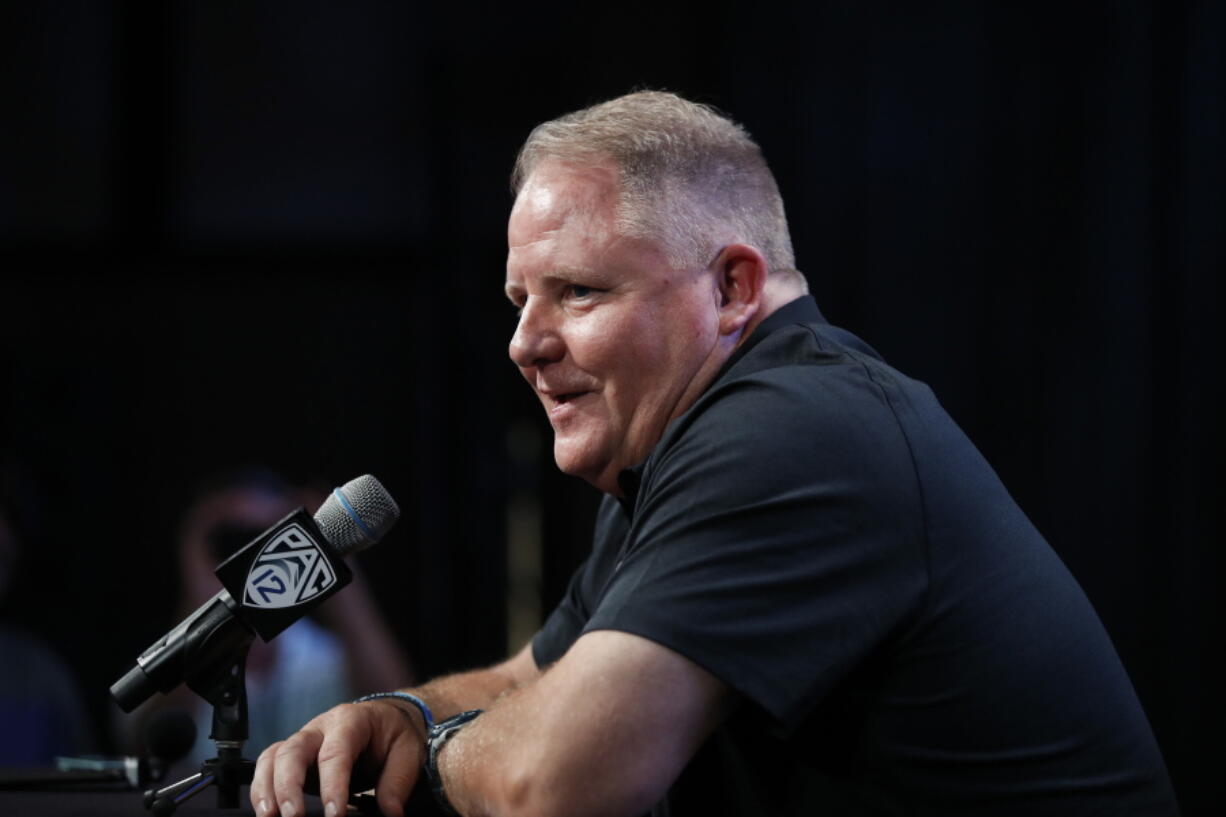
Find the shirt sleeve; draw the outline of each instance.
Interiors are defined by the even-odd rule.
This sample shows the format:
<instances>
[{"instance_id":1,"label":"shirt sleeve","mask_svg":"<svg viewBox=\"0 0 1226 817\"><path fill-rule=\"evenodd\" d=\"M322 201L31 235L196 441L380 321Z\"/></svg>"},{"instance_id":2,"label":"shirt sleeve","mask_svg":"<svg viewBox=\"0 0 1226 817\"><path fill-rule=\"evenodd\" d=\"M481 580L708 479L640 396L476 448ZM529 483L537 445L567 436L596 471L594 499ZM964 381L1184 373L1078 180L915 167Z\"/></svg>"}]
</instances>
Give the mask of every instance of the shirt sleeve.
<instances>
[{"instance_id":1,"label":"shirt sleeve","mask_svg":"<svg viewBox=\"0 0 1226 817\"><path fill-rule=\"evenodd\" d=\"M906 440L878 384L855 366L781 368L727 384L705 398L668 433L646 465L626 549L584 630L617 629L647 637L690 658L774 716L787 731L919 606L926 583L922 504Z\"/></svg>"},{"instance_id":2,"label":"shirt sleeve","mask_svg":"<svg viewBox=\"0 0 1226 817\"><path fill-rule=\"evenodd\" d=\"M593 539L593 551L573 575L562 599L533 639L533 656L538 668L543 668L560 659L582 632L591 614L592 600L598 598L605 581L612 571L626 534L626 518L616 499L606 494L597 515Z\"/></svg>"},{"instance_id":3,"label":"shirt sleeve","mask_svg":"<svg viewBox=\"0 0 1226 817\"><path fill-rule=\"evenodd\" d=\"M533 658L538 668L543 669L561 658L583 630L586 617L582 611L579 590L587 564L586 562L572 575L566 594L548 617L532 641Z\"/></svg>"}]
</instances>

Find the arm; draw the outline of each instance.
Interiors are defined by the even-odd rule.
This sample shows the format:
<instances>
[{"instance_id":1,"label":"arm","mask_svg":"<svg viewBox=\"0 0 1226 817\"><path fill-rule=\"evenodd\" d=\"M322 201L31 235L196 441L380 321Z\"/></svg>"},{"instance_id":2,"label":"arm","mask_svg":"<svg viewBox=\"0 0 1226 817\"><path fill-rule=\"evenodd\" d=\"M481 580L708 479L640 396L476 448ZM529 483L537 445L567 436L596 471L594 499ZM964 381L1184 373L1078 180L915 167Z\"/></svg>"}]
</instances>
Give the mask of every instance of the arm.
<instances>
[{"instance_id":1,"label":"arm","mask_svg":"<svg viewBox=\"0 0 1226 817\"><path fill-rule=\"evenodd\" d=\"M566 655L536 681L513 692L457 734L440 755L440 770L448 797L460 813L470 817L478 815L635 815L646 811L660 799L705 738L728 713L733 697L722 682L683 656L652 641L630 634L612 630L591 632L579 638Z\"/></svg>"},{"instance_id":2,"label":"arm","mask_svg":"<svg viewBox=\"0 0 1226 817\"><path fill-rule=\"evenodd\" d=\"M486 708L487 712L459 733L441 753L440 768L450 801L464 815L632 815L645 811L658 801L701 743L729 711L732 697L722 682L682 656L647 639L617 631L598 631L582 636L559 662L541 675L528 648L496 668L446 677L413 691L429 702L438 719L469 708ZM342 814L353 764L362 753L382 768L376 791L380 810L398 816L419 775L423 754L424 727L416 709L380 701L338 707L315 719L284 743L273 745L260 756L250 793L258 817L281 811L282 817L303 815L302 785L308 768L318 761L321 793L327 815Z\"/></svg>"},{"instance_id":3,"label":"arm","mask_svg":"<svg viewBox=\"0 0 1226 817\"><path fill-rule=\"evenodd\" d=\"M296 817L305 813L303 790L309 770L318 768L320 792L328 816L343 814L355 765L360 759L380 770L376 790L378 806L385 815L398 815L417 781L424 756L425 724L417 708L390 698L356 704L342 704L315 718L287 740L270 745L258 759L249 795L257 817L279 813L284 817ZM443 677L410 691L425 700L438 720L467 709L491 707L498 698L540 676L527 646L514 657L494 667Z\"/></svg>"}]
</instances>

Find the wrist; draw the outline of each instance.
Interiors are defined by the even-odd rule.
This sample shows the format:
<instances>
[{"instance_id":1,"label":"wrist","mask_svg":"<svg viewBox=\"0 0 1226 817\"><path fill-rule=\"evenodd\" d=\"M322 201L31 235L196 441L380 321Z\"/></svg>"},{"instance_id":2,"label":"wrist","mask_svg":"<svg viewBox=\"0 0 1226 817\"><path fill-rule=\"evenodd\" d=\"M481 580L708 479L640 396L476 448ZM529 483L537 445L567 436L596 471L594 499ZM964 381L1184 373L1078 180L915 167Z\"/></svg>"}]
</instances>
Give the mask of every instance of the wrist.
<instances>
[{"instance_id":1,"label":"wrist","mask_svg":"<svg viewBox=\"0 0 1226 817\"><path fill-rule=\"evenodd\" d=\"M432 712L427 704L419 697L410 693L396 691L367 694L356 699L352 703L380 702L388 704L401 711L407 717L416 724L419 716L421 725L418 730L422 737L423 742L427 740L435 724Z\"/></svg>"},{"instance_id":2,"label":"wrist","mask_svg":"<svg viewBox=\"0 0 1226 817\"><path fill-rule=\"evenodd\" d=\"M463 712L449 718L430 728L426 744L426 758L424 766L426 774L436 801L447 815L458 815L445 791L439 767L439 757L444 747L463 727L482 714L483 710L478 709Z\"/></svg>"}]
</instances>

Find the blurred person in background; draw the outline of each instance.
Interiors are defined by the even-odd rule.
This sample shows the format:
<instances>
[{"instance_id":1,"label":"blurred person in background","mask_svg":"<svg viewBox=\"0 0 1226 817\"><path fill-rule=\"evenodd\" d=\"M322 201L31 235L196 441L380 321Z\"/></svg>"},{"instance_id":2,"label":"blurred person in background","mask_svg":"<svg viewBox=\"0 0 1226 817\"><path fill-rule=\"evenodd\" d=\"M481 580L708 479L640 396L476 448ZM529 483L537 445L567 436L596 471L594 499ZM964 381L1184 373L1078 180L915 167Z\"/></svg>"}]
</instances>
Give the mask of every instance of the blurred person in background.
<instances>
[{"instance_id":1,"label":"blurred person in background","mask_svg":"<svg viewBox=\"0 0 1226 817\"><path fill-rule=\"evenodd\" d=\"M246 668L250 736L244 753L254 755L319 711L366 692L400 686L412 680L409 661L379 611L358 568L353 564L354 584L322 605L313 615L302 618L268 644L257 637L250 647ZM217 593L221 586L214 568L300 505L314 511L325 498L325 492L293 487L271 470L249 469L209 480L185 513L179 535L178 558L181 598L175 620L184 618ZM183 685L168 696L157 696L120 723L120 743L133 750L140 725L153 710L171 704L191 709L196 715L198 737L188 760L197 763L217 753L210 738L212 708Z\"/></svg>"},{"instance_id":2,"label":"blurred person in background","mask_svg":"<svg viewBox=\"0 0 1226 817\"><path fill-rule=\"evenodd\" d=\"M70 669L53 648L32 633L0 621L0 711L0 766L30 766L51 764L57 756L82 754L93 749L92 731L76 679ZM18 539L4 512L0 507L0 600L14 577L20 551Z\"/></svg>"}]
</instances>

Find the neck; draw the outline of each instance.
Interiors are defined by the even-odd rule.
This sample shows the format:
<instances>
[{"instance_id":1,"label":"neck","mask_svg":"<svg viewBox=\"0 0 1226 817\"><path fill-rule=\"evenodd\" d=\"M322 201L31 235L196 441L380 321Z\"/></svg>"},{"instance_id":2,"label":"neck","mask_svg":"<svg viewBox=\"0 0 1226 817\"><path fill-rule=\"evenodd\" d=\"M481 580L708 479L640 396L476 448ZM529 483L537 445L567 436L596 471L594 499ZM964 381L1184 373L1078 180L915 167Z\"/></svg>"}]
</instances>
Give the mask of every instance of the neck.
<instances>
[{"instance_id":1,"label":"neck","mask_svg":"<svg viewBox=\"0 0 1226 817\"><path fill-rule=\"evenodd\" d=\"M761 306L750 322L745 326L736 345L738 346L768 317L776 310L807 293L803 278L777 274L767 276L761 298Z\"/></svg>"}]
</instances>

